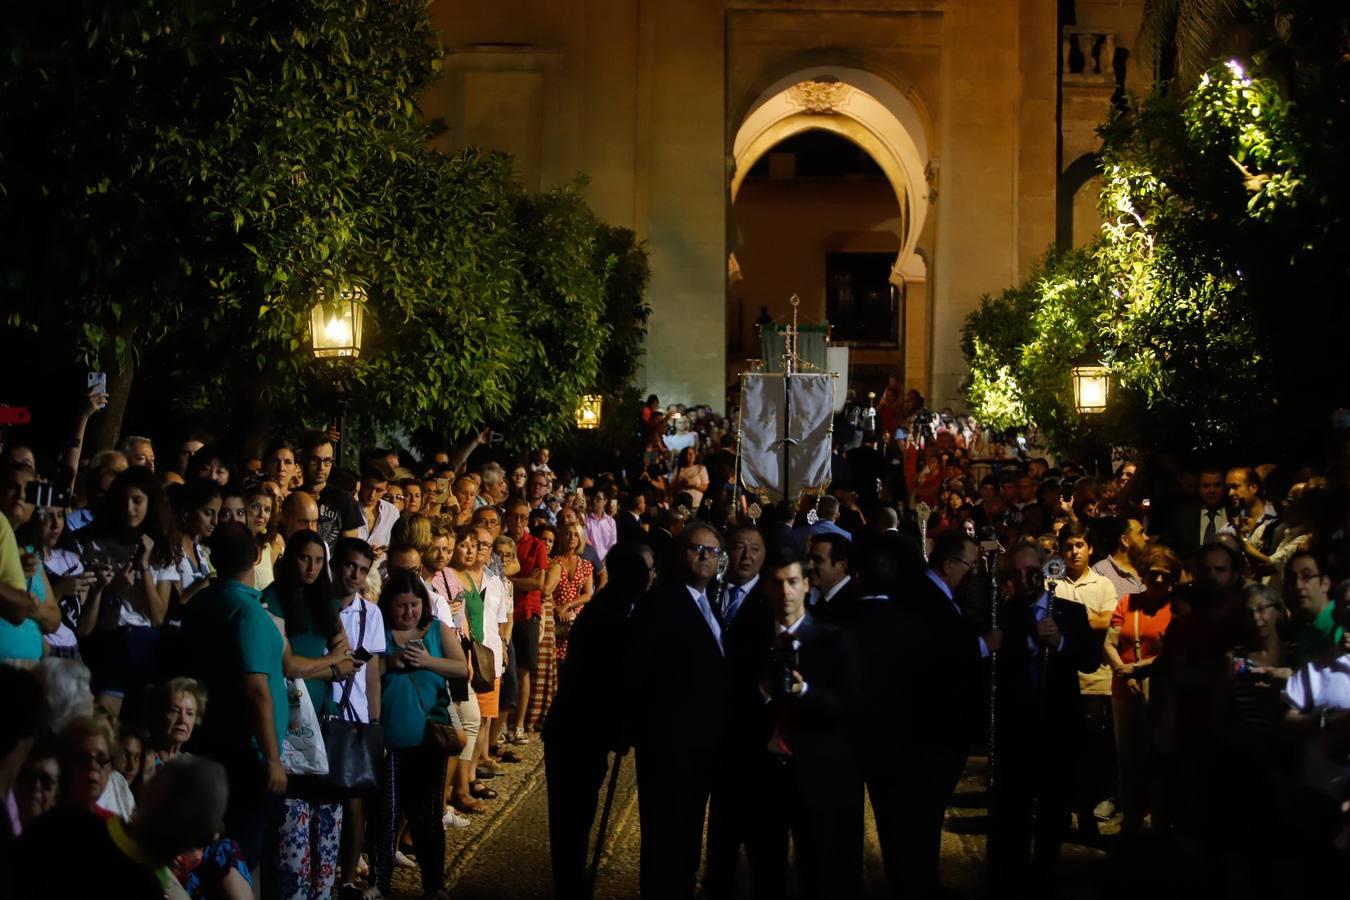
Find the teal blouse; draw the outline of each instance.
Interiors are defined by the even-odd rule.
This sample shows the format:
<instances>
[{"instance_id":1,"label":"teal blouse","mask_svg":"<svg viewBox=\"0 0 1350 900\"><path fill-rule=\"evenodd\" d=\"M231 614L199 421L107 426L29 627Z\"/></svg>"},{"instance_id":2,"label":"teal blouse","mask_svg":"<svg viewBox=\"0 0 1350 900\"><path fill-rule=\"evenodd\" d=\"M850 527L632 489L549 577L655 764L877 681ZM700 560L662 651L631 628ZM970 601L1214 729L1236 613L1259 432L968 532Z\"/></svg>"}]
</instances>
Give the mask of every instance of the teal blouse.
<instances>
[{"instance_id":1,"label":"teal blouse","mask_svg":"<svg viewBox=\"0 0 1350 900\"><path fill-rule=\"evenodd\" d=\"M445 678L439 673L425 669L397 671L390 669L382 677L381 714L386 749L400 749L418 746L422 743L427 721L448 724L449 693ZM445 658L438 620L433 619L431 626L423 637L427 653L432 657ZM392 630L386 630L386 656L392 656L404 648L402 644L397 644Z\"/></svg>"},{"instance_id":2,"label":"teal blouse","mask_svg":"<svg viewBox=\"0 0 1350 900\"><path fill-rule=\"evenodd\" d=\"M326 656L329 651L329 638L312 628L295 634L289 626L285 632L293 653L299 656L316 659ZM327 680L310 678L304 680L317 716L324 716L331 693L330 689L333 683ZM261 602L265 610L285 621L284 609L274 585L269 587L262 592ZM336 601L333 602L336 616Z\"/></svg>"}]
</instances>

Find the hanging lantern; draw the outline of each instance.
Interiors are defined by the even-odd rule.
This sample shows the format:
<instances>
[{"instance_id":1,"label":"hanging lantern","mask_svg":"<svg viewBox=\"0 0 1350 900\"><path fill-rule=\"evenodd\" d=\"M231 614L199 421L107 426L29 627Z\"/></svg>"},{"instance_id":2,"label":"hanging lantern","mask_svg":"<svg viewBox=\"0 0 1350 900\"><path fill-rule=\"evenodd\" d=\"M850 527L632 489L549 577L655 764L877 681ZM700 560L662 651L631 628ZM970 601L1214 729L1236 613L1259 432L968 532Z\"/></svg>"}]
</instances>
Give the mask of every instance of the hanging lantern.
<instances>
[{"instance_id":1,"label":"hanging lantern","mask_svg":"<svg viewBox=\"0 0 1350 900\"><path fill-rule=\"evenodd\" d=\"M1071 371L1073 384L1075 408L1080 415L1091 415L1105 413L1108 404L1110 391L1110 377L1109 370L1097 361L1081 363L1073 366Z\"/></svg>"},{"instance_id":2,"label":"hanging lantern","mask_svg":"<svg viewBox=\"0 0 1350 900\"><path fill-rule=\"evenodd\" d=\"M594 430L600 427L602 416L602 396L597 394L588 394L582 396L576 411L576 427L585 430Z\"/></svg>"},{"instance_id":3,"label":"hanging lantern","mask_svg":"<svg viewBox=\"0 0 1350 900\"><path fill-rule=\"evenodd\" d=\"M317 301L311 311L311 336L312 348L315 358L357 358L361 350L364 307L367 297L365 289L361 285L342 290L336 303L327 301L324 290L320 288L317 294Z\"/></svg>"}]
</instances>

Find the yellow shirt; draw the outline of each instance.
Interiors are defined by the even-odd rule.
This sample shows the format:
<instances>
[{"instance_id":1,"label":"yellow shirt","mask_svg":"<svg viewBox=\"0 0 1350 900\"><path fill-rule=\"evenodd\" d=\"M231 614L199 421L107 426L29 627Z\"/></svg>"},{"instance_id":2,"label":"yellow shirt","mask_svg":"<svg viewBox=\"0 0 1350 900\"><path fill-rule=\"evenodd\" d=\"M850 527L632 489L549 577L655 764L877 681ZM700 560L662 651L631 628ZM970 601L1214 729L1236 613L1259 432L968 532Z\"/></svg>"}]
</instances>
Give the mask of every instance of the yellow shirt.
<instances>
[{"instance_id":1,"label":"yellow shirt","mask_svg":"<svg viewBox=\"0 0 1350 900\"><path fill-rule=\"evenodd\" d=\"M16 538L7 517L0 515L0 582L19 591L27 591L27 583Z\"/></svg>"}]
</instances>

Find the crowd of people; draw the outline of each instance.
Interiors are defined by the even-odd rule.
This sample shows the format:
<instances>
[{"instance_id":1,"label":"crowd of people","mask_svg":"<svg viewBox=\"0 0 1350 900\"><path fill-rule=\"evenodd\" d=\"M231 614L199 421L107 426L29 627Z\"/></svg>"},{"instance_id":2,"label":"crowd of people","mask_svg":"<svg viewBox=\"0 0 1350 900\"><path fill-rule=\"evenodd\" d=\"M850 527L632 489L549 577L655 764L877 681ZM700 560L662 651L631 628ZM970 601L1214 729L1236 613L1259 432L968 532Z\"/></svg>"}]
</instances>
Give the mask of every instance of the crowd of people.
<instances>
[{"instance_id":1,"label":"crowd of people","mask_svg":"<svg viewBox=\"0 0 1350 900\"><path fill-rule=\"evenodd\" d=\"M829 492L792 504L749 496L736 483L735 433L709 410L647 405L638 428L644 449L630 471L555 470L547 448L516 462L478 441L416 459L388 448L361 448L351 469L339 463L337 434L310 431L249 457L204 433L189 433L158 466L164 437L125 436L115 448L82 458L83 429L104 399L93 393L59 456L7 433L0 461L0 688L8 706L0 749L0 895L24 898L91 895L116 878L128 897L376 897L389 893L395 868L417 868L424 896L445 896L445 828L467 828L499 798L491 780L522 759L522 745L543 739L555 896L589 897L588 845L607 771L632 749L638 778L643 897L735 896L742 858L755 896L857 897L862 881L864 803L870 804L892 892L936 897L944 815L973 752L989 759L988 883L997 895L1052 891L1064 841L1101 845L1103 822L1119 828L1108 894L1215 884L1237 894L1299 896L1345 883L1350 779L1350 475L1333 460L1319 468L1245 460L1220 468L1145 456L1104 472L995 441L969 417L931 412L894 382L877 404L841 414Z\"/></svg>"}]
</instances>

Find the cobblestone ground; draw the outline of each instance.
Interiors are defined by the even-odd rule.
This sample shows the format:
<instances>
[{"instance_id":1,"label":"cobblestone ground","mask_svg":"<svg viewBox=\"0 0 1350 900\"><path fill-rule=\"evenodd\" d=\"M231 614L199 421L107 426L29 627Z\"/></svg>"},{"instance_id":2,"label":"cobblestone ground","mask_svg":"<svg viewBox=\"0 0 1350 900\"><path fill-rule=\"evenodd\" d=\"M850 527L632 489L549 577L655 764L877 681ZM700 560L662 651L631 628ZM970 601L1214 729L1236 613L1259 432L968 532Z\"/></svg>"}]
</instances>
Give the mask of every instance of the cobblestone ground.
<instances>
[{"instance_id":1,"label":"cobblestone ground","mask_svg":"<svg viewBox=\"0 0 1350 900\"><path fill-rule=\"evenodd\" d=\"M470 827L447 830L447 885L455 900L549 900L551 893L542 745L534 735L530 744L515 748L524 759L488 784L500 794L486 813L473 817ZM952 897L976 898L984 895L984 855L987 800L984 786L985 764L983 758L974 757L949 809L942 845L942 877ZM635 780L630 756L623 766L596 888L597 900L637 899L639 838ZM1061 895L1090 900L1098 895L1096 883L1102 869L1103 850L1071 843L1066 844L1060 868ZM866 822L864 898L882 898L888 895L874 823L869 809ZM421 897L420 880L415 870L399 870L395 875L394 898ZM1114 822L1102 827L1109 841L1116 828Z\"/></svg>"}]
</instances>

